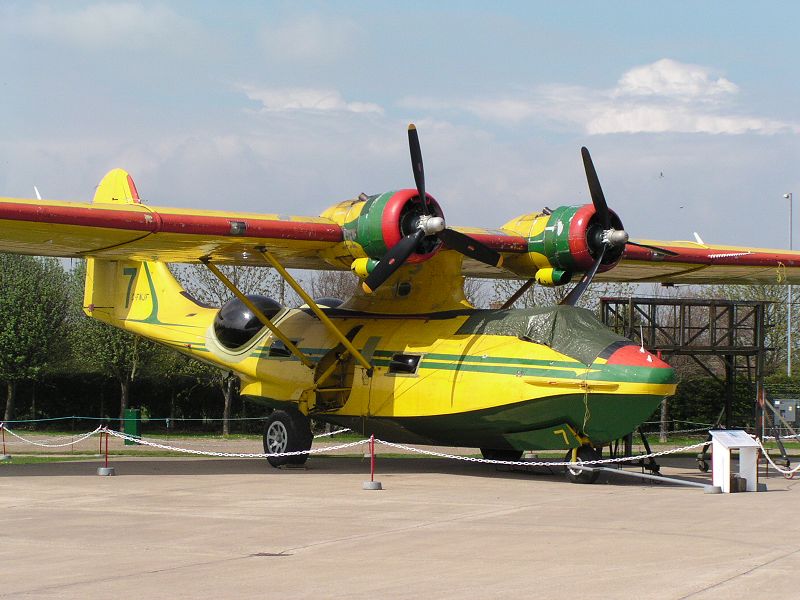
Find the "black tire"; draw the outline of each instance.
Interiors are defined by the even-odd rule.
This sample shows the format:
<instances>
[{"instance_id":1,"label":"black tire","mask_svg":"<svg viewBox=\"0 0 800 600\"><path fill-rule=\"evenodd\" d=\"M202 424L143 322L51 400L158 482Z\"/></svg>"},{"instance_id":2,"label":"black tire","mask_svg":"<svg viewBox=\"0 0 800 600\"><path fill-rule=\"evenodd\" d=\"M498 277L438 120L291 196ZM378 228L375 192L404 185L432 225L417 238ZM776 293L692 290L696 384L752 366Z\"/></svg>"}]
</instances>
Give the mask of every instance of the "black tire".
<instances>
[{"instance_id":1,"label":"black tire","mask_svg":"<svg viewBox=\"0 0 800 600\"><path fill-rule=\"evenodd\" d=\"M698 470L705 473L709 471L709 466L707 461L703 460L698 460Z\"/></svg>"},{"instance_id":2,"label":"black tire","mask_svg":"<svg viewBox=\"0 0 800 600\"><path fill-rule=\"evenodd\" d=\"M505 461L514 462L519 461L522 457L523 451L508 449L499 449L481 448L480 450L484 459L491 460Z\"/></svg>"},{"instance_id":3,"label":"black tire","mask_svg":"<svg viewBox=\"0 0 800 600\"><path fill-rule=\"evenodd\" d=\"M573 469L567 466L565 469L565 474L568 480L573 483L590 484L595 482L599 476L599 471L592 471ZM600 453L590 446L582 446L577 449L577 461L591 461L601 459ZM565 462L572 462L573 458L573 451L569 449L565 457Z\"/></svg>"},{"instance_id":4,"label":"black tire","mask_svg":"<svg viewBox=\"0 0 800 600\"><path fill-rule=\"evenodd\" d=\"M308 417L295 410L275 410L266 420L263 437L264 453L269 454L310 450L313 438ZM304 464L308 458L308 453L290 456L272 457L266 458L271 465L276 468L287 464L300 465Z\"/></svg>"}]
</instances>

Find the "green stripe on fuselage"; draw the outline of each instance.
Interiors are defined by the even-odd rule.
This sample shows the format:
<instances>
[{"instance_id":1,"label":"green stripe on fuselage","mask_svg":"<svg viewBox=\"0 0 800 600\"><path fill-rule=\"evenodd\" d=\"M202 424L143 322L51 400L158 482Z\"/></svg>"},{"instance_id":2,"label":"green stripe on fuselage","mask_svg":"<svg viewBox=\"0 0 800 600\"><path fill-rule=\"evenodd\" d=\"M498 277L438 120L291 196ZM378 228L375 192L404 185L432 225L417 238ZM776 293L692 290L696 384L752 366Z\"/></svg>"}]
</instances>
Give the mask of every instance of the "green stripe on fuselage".
<instances>
[{"instance_id":1,"label":"green stripe on fuselage","mask_svg":"<svg viewBox=\"0 0 800 600\"><path fill-rule=\"evenodd\" d=\"M675 382L674 370L637 366L613 365L602 363L587 367L578 361L550 361L546 360L505 357L489 357L430 353L424 354L419 370L439 370L473 372L501 375L513 375L523 377L550 377L554 378L637 383L670 384ZM382 350L374 352L373 364L377 367L389 367L391 355L404 353L405 350L392 351ZM269 347L264 346L254 350L254 356L267 360L294 361L299 360L293 356L285 357L269 356ZM301 348L302 352L313 358L322 356L331 349L317 348Z\"/></svg>"}]
</instances>

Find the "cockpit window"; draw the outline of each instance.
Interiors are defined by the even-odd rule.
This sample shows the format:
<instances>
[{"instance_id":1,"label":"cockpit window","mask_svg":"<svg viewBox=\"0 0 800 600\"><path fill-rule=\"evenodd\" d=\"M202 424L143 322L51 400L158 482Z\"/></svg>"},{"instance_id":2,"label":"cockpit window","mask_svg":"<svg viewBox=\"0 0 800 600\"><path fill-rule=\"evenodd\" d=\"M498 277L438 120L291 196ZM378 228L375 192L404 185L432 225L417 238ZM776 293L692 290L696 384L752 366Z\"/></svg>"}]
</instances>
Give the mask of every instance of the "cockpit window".
<instances>
[{"instance_id":1,"label":"cockpit window","mask_svg":"<svg viewBox=\"0 0 800 600\"><path fill-rule=\"evenodd\" d=\"M627 339L615 333L601 323L593 313L587 309L564 305L516 310L476 310L459 329L457 334L474 334L514 336L524 340L549 346L554 350L588 365L606 348L610 345Z\"/></svg>"},{"instance_id":2,"label":"cockpit window","mask_svg":"<svg viewBox=\"0 0 800 600\"><path fill-rule=\"evenodd\" d=\"M255 314L237 298L232 298L218 311L213 323L214 332L221 345L228 349L235 349L244 345L259 333L264 326ZM277 302L269 298L258 295L248 295L247 297L269 320L284 308Z\"/></svg>"}]
</instances>

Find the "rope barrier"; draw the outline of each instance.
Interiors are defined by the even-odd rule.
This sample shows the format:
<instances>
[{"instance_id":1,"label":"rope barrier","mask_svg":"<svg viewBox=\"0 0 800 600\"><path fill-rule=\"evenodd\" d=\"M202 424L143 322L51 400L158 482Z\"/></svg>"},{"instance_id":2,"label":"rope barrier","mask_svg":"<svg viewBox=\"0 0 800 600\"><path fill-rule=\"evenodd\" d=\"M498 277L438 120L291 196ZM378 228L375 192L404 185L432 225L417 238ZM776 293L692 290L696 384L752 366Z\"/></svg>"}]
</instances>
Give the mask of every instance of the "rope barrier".
<instances>
[{"instance_id":1,"label":"rope barrier","mask_svg":"<svg viewBox=\"0 0 800 600\"><path fill-rule=\"evenodd\" d=\"M96 432L104 430L104 426L100 426L85 436L76 439L74 435L66 435L40 438L36 441L25 438L14 432L4 425L8 422L2 422L0 425L0 431L2 431L4 448L3 452L5 455L5 430L11 435L25 443L29 443L43 447L65 447L85 440ZM331 437L343 433L350 432L350 428L344 428L333 431L315 435L314 434L313 439ZM53 443L61 440L71 440L64 443ZM194 443L202 443L201 439Z\"/></svg>"},{"instance_id":2,"label":"rope barrier","mask_svg":"<svg viewBox=\"0 0 800 600\"><path fill-rule=\"evenodd\" d=\"M209 438L205 437L196 437L188 439L184 437L177 438L167 435L159 435L158 438L162 443L180 443L183 445L198 445L202 444L210 439L217 441L223 441L225 438L217 436ZM330 437L343 433L350 432L350 429L342 429L334 431L315 435L314 434L313 439L318 439Z\"/></svg>"},{"instance_id":3,"label":"rope barrier","mask_svg":"<svg viewBox=\"0 0 800 600\"><path fill-rule=\"evenodd\" d=\"M292 451L280 453L239 453L219 452L198 450L160 444L110 429L105 428L105 431L112 436L139 444L164 450L189 454L207 456L231 458L262 458L295 456L307 454L309 455L349 448L366 443L368 440L364 439L349 443L332 446L325 446L321 448L297 451Z\"/></svg>"},{"instance_id":4,"label":"rope barrier","mask_svg":"<svg viewBox=\"0 0 800 600\"><path fill-rule=\"evenodd\" d=\"M630 461L636 461L695 449L703 446L705 442L695 444L648 454L642 455L585 461L580 460L575 462L533 461L506 461L480 458L468 456L447 454L386 441L376 438L375 442L387 446L411 452L449 459L480 463L519 466L543 466L547 467L562 466L587 466L618 463Z\"/></svg>"},{"instance_id":5,"label":"rope barrier","mask_svg":"<svg viewBox=\"0 0 800 600\"><path fill-rule=\"evenodd\" d=\"M112 421L116 421L120 420L118 417L105 417L83 416L71 415L73 416L67 416L32 419L26 419L8 420L4 423L32 423L75 420ZM162 421L167 422L177 421L186 422L206 422L225 421L224 417L200 417L196 418L170 417L142 417L121 420L132 420L143 422L158 422ZM228 422L249 421L256 421L268 419L268 415L255 417L228 417Z\"/></svg>"},{"instance_id":6,"label":"rope barrier","mask_svg":"<svg viewBox=\"0 0 800 600\"><path fill-rule=\"evenodd\" d=\"M8 432L12 436L24 442L41 447L56 448L69 446L83 441L102 431L103 427L99 426L94 430L68 442L60 444L50 444L37 442L23 437L6 427L4 423L0 425L3 430Z\"/></svg>"},{"instance_id":7,"label":"rope barrier","mask_svg":"<svg viewBox=\"0 0 800 600\"><path fill-rule=\"evenodd\" d=\"M315 439L333 436L342 433L351 431L351 429L347 428L343 429L342 429L312 436L314 440Z\"/></svg>"},{"instance_id":8,"label":"rope barrier","mask_svg":"<svg viewBox=\"0 0 800 600\"><path fill-rule=\"evenodd\" d=\"M777 465L772 459L763 445L762 442L759 438L755 438L763 454L769 463L779 472L785 477L790 478L794 476L794 474L800 471L800 463L792 469L783 468Z\"/></svg>"},{"instance_id":9,"label":"rope barrier","mask_svg":"<svg viewBox=\"0 0 800 600\"><path fill-rule=\"evenodd\" d=\"M311 449L278 453L239 453L198 450L154 442L101 426L66 443L56 444L41 443L21 436L7 427L5 423L0 423L0 429L23 442L41 447L55 448L69 446L85 440L99 433L109 435L141 445L163 450L195 455L229 458L262 458L310 455L346 449L369 443L371 439L363 439L348 443ZM707 443L701 442L672 449L641 455L584 461L505 461L444 453L387 441L376 437L373 442L387 447L428 456L476 463L515 466L565 467L602 465L643 460L698 449ZM768 462L779 472L785 476L792 476L800 470L800 463L792 469L782 468L773 461L760 439L755 438ZM315 439L326 437L350 430L340 430L315 436Z\"/></svg>"},{"instance_id":10,"label":"rope barrier","mask_svg":"<svg viewBox=\"0 0 800 600\"><path fill-rule=\"evenodd\" d=\"M67 434L69 435L51 436L39 436L38 434L35 440L43 444L53 445L53 447L58 447L58 443L63 441L67 445L74 443L76 439L75 434ZM9 445L19 446L23 443L21 442L10 441ZM20 437L18 433L16 437ZM6 430L10 432L7 428Z\"/></svg>"},{"instance_id":11,"label":"rope barrier","mask_svg":"<svg viewBox=\"0 0 800 600\"><path fill-rule=\"evenodd\" d=\"M668 431L664 432L664 435L669 436L675 435L675 434L708 432L710 428L706 427L702 427L700 428L686 429L680 430L676 430ZM661 435L661 432L657 430L644 432L649 435Z\"/></svg>"},{"instance_id":12,"label":"rope barrier","mask_svg":"<svg viewBox=\"0 0 800 600\"><path fill-rule=\"evenodd\" d=\"M713 423L705 423L683 420L671 420L666 423L683 423L691 425L697 425L702 426L707 429L715 427ZM641 424L643 425L661 425L661 421L648 421Z\"/></svg>"}]
</instances>

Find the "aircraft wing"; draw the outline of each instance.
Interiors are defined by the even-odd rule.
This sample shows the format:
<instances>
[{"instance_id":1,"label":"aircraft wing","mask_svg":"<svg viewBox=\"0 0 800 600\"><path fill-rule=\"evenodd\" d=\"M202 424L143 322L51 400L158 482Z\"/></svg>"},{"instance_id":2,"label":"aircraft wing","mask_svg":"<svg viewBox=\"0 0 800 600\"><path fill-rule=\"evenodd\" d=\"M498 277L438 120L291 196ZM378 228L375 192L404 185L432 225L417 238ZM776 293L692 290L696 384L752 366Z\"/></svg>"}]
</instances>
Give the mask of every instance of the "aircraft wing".
<instances>
[{"instance_id":1,"label":"aircraft wing","mask_svg":"<svg viewBox=\"0 0 800 600\"><path fill-rule=\"evenodd\" d=\"M686 241L633 240L638 242L674 252L674 256L631 245L627 245L621 261L615 268L597 275L596 280L624 282L657 282L683 284L763 284L800 283L800 252L796 251L733 246L709 245Z\"/></svg>"},{"instance_id":2,"label":"aircraft wing","mask_svg":"<svg viewBox=\"0 0 800 600\"><path fill-rule=\"evenodd\" d=\"M672 255L628 244L620 261L613 269L596 274L595 280L600 281L641 283L652 282L687 284L774 284L800 283L800 251L702 244L685 241L631 240L636 242L671 251ZM503 253L508 259L512 254L521 254L520 244L525 245L526 238L502 232L458 227L460 231L468 233L491 248ZM506 269L497 269L466 258L462 270L465 276L487 278L512 278L521 279L533 277L535 272L516 267L513 271Z\"/></svg>"},{"instance_id":3,"label":"aircraft wing","mask_svg":"<svg viewBox=\"0 0 800 600\"><path fill-rule=\"evenodd\" d=\"M263 246L275 254L287 266L299 268L332 268L324 259L325 252L337 246L343 239L342 227L330 220L320 217L304 217L151 207L138 203L88 203L0 198L0 251L45 256L70 257L123 258L172 262L197 262L200 257L211 256L216 262L263 265L263 257L252 256L254 248Z\"/></svg>"},{"instance_id":4,"label":"aircraft wing","mask_svg":"<svg viewBox=\"0 0 800 600\"><path fill-rule=\"evenodd\" d=\"M86 257L192 263L206 256L218 263L264 266L264 260L255 250L264 246L286 267L309 269L348 269L353 259L356 241L346 234L341 213L333 212L334 218L289 216L158 207L141 204L131 179L124 171L114 170L101 182L93 203L7 198L0 198L0 252L62 257ZM800 252L744 247L709 245L694 242L642 240L646 244L669 250L673 255L627 244L622 260L615 268L597 274L597 280L628 282L656 282L692 284L731 283L753 284L800 283ZM532 238L508 228L496 230L458 227L459 230L505 256L504 268L498 269L465 257L461 271L465 276L521 279L533 277L544 256L528 261Z\"/></svg>"}]
</instances>

